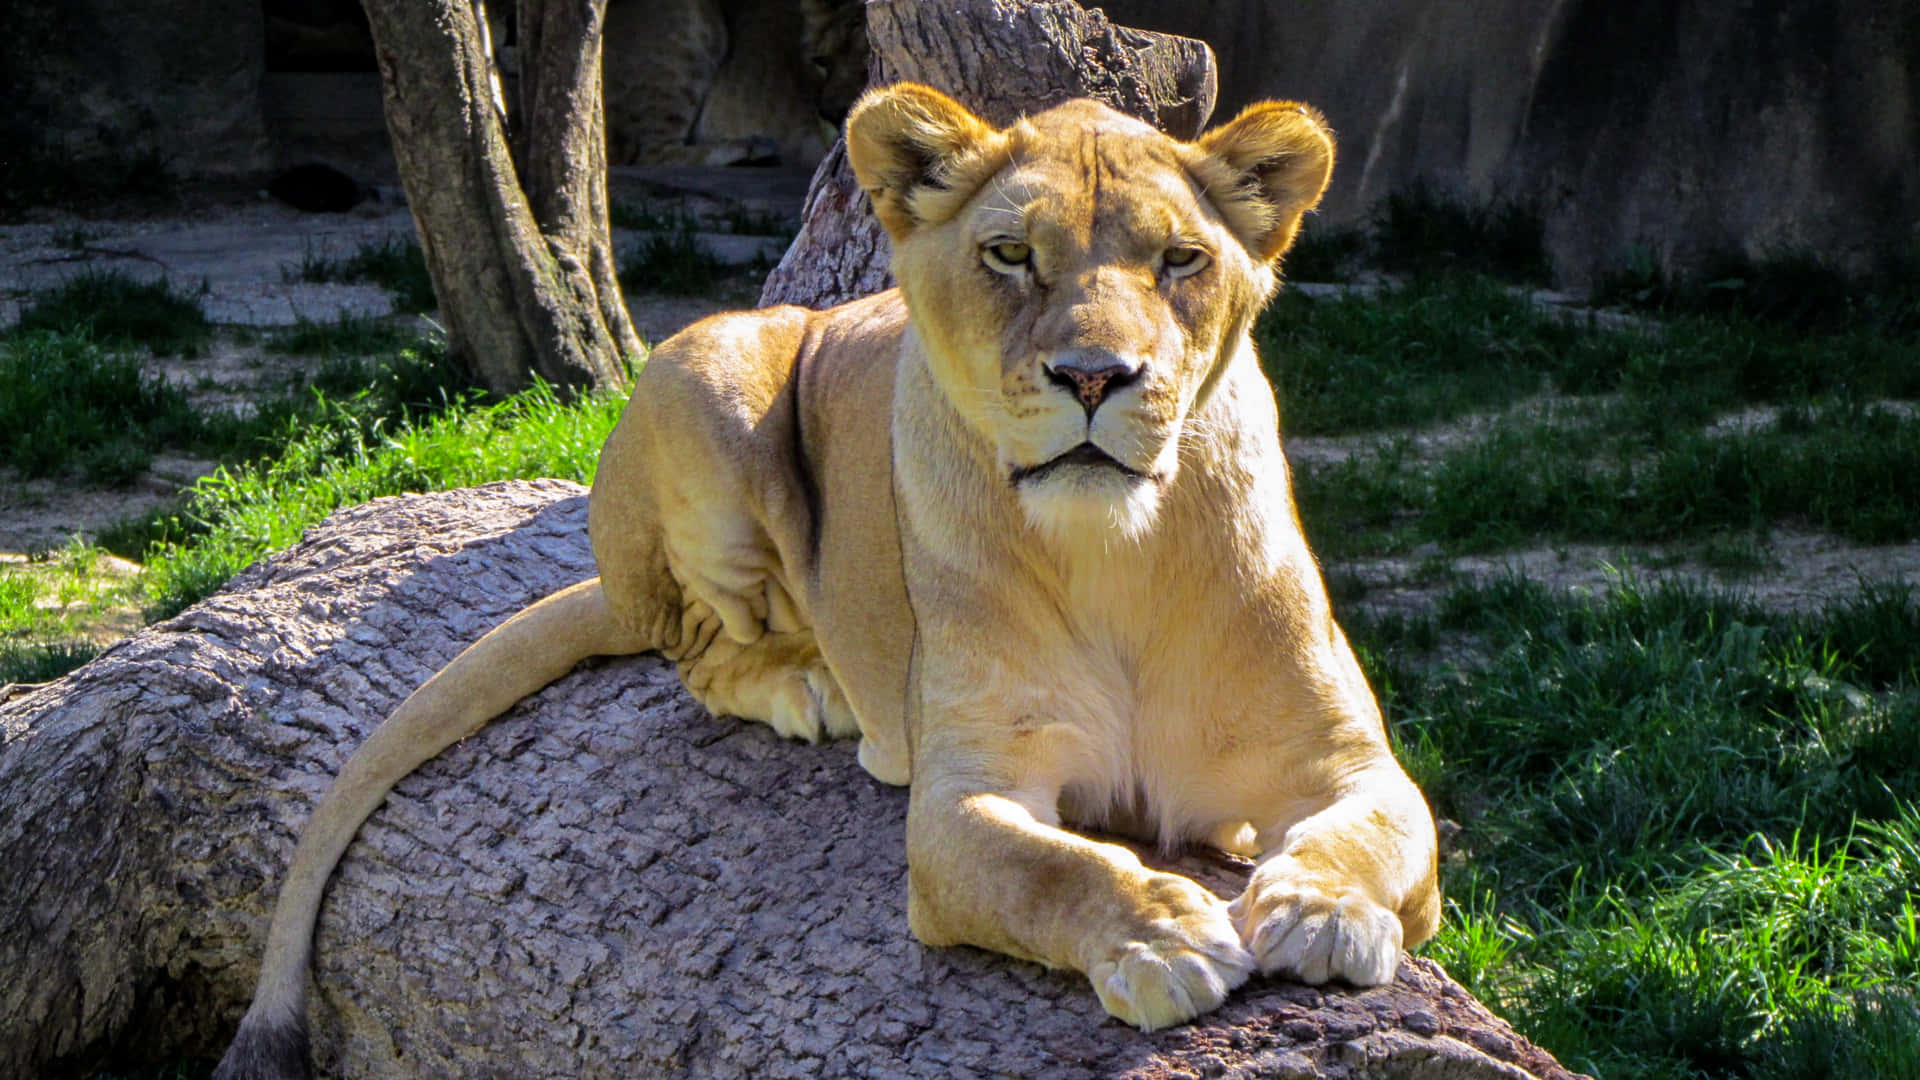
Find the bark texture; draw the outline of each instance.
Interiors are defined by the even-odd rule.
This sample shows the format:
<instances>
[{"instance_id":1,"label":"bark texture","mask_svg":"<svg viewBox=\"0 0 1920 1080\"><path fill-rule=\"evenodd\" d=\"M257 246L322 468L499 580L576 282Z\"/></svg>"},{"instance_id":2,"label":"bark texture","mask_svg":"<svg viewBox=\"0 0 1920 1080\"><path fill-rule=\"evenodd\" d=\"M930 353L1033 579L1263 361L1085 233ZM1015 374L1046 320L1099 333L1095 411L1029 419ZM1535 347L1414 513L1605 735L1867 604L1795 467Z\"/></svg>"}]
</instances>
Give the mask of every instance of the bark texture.
<instances>
[{"instance_id":1,"label":"bark texture","mask_svg":"<svg viewBox=\"0 0 1920 1080\"><path fill-rule=\"evenodd\" d=\"M625 357L645 355L617 284L608 220L599 43L606 0L522 0L518 17L523 39L519 100L508 123L479 5L463 0L367 0L365 6L375 39L388 130L454 354L490 389L506 393L529 385L533 374L560 386L610 386L625 380Z\"/></svg>"},{"instance_id":2,"label":"bark texture","mask_svg":"<svg viewBox=\"0 0 1920 1080\"><path fill-rule=\"evenodd\" d=\"M866 13L873 58L870 86L911 80L942 90L997 125L1076 97L1092 97L1180 138L1192 138L1202 130L1214 106L1217 78L1212 51L1201 41L1115 26L1099 9L1087 10L1068 0L869 0ZM803 229L762 288L761 304L792 303L826 308L889 288L888 240L852 173L841 141L816 170L803 215Z\"/></svg>"},{"instance_id":3,"label":"bark texture","mask_svg":"<svg viewBox=\"0 0 1920 1080\"><path fill-rule=\"evenodd\" d=\"M1395 984L1359 993L1257 980L1200 1023L1148 1036L1106 1018L1083 978L971 949L924 949L905 924L904 792L875 783L855 764L852 744L787 744L760 725L708 716L680 689L670 665L650 656L585 665L410 776L368 822L336 872L316 935L313 1047L323 1075L450 1077L1244 1077L1558 1078L1570 1075L1423 960L1405 961ZM200 605L123 643L68 678L0 703L0 1019L0 1078L80 1066L111 1049L121 1059L217 1051L246 1005L273 896L299 827L345 757L404 695L490 626L543 594L592 574L582 487L543 480L378 501L337 514ZM1177 864L1227 896L1244 883L1244 863L1196 855Z\"/></svg>"}]
</instances>

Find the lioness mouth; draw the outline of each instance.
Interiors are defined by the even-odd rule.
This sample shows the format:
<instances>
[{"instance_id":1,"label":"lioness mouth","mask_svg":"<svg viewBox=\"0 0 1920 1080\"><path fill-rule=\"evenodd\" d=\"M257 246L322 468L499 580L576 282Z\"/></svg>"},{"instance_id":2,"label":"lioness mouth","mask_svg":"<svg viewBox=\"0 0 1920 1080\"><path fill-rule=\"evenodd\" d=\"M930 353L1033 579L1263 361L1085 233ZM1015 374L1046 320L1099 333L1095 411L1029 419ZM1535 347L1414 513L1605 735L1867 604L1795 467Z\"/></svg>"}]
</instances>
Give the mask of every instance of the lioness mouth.
<instances>
[{"instance_id":1,"label":"lioness mouth","mask_svg":"<svg viewBox=\"0 0 1920 1080\"><path fill-rule=\"evenodd\" d=\"M1016 467L1010 475L1011 483L1017 487L1031 480L1042 479L1061 467L1070 466L1103 467L1112 468L1132 479L1143 479L1145 474L1127 466L1090 442L1085 442L1045 462L1036 465Z\"/></svg>"}]
</instances>

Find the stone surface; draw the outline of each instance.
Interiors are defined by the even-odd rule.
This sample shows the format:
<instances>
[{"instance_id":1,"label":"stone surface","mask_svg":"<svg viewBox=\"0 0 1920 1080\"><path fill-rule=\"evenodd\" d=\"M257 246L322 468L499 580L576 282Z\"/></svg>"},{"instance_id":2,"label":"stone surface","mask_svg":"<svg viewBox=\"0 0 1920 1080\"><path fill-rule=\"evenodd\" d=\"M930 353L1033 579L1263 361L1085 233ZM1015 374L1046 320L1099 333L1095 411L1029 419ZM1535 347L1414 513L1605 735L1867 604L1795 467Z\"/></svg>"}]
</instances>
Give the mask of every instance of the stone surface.
<instances>
[{"instance_id":1,"label":"stone surface","mask_svg":"<svg viewBox=\"0 0 1920 1080\"><path fill-rule=\"evenodd\" d=\"M1548 253L1561 280L1580 287L1639 247L1667 266L1686 268L1715 253L1821 252L1857 270L1920 253L1920 6L1893 0L1484 0L1449 5L1403 0L1253 5L1237 0L1113 0L1103 5L1116 21L1204 38L1220 53L1222 113L1262 96L1309 100L1324 110L1341 136L1341 159L1323 213L1333 223L1361 220L1384 195L1423 182L1471 203L1511 199L1542 214Z\"/></svg>"},{"instance_id":2,"label":"stone surface","mask_svg":"<svg viewBox=\"0 0 1920 1080\"><path fill-rule=\"evenodd\" d=\"M345 214L305 214L263 199L259 202L205 212L193 218L27 225L0 228L0 328L13 322L34 291L49 289L83 272L116 272L144 281L165 279L181 292L198 295L204 311L213 322L262 326L287 326L299 321L330 322L344 315L379 316L394 310L388 292L371 284L307 282L298 279L303 262L316 259L343 262L364 247L413 242L413 223L405 210L375 209ZM84 241L77 249L72 243L76 234Z\"/></svg>"},{"instance_id":3,"label":"stone surface","mask_svg":"<svg viewBox=\"0 0 1920 1080\"><path fill-rule=\"evenodd\" d=\"M177 175L228 176L251 173L271 166L260 95L265 36L262 5L256 0L12 0L0 39L0 99L7 103L0 120L0 151L11 154L28 145L81 160L133 160L152 155Z\"/></svg>"},{"instance_id":4,"label":"stone surface","mask_svg":"<svg viewBox=\"0 0 1920 1080\"><path fill-rule=\"evenodd\" d=\"M912 941L904 915L904 792L879 785L858 769L851 744L785 744L763 726L705 715L656 656L588 663L405 779L348 850L329 891L316 936L314 1048L324 1074L352 1076L783 1077L1567 1077L1425 960L1406 961L1395 984L1359 993L1256 980L1202 1022L1148 1036L1106 1018L1084 980L972 949L925 949ZM343 759L401 697L489 627L539 596L591 574L581 487L547 480L377 501L337 514L182 616L148 629L63 680L0 702L0 971L0 1075L26 1075L112 1047L124 1058L215 1051L230 1034L250 991L271 900L298 830ZM1245 864L1195 855L1178 864L1226 895L1243 884Z\"/></svg>"}]
</instances>

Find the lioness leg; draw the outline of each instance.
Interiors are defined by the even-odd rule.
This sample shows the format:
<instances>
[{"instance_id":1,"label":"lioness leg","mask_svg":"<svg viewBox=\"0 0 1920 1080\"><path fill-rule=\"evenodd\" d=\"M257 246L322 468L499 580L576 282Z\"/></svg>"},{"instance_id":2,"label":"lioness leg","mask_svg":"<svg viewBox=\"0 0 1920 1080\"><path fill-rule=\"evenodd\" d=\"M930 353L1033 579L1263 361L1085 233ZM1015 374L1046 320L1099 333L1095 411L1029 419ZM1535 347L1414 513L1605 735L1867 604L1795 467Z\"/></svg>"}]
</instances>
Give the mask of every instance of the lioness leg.
<instances>
[{"instance_id":1,"label":"lioness leg","mask_svg":"<svg viewBox=\"0 0 1920 1080\"><path fill-rule=\"evenodd\" d=\"M1421 943L1437 929L1439 913L1434 834L1430 814L1418 790L1391 759L1349 778L1340 791L1260 830L1260 860L1246 890L1228 909L1262 972L1287 974L1313 984L1339 977L1357 985L1378 985L1392 980L1403 948Z\"/></svg>"},{"instance_id":2,"label":"lioness leg","mask_svg":"<svg viewBox=\"0 0 1920 1080\"><path fill-rule=\"evenodd\" d=\"M914 777L908 820L909 916L914 935L928 945L970 944L1085 973L1108 1013L1148 1031L1179 1023L1217 1007L1255 968L1221 900L1187 877L1147 869L1129 849L1060 829L1055 816L1058 789L997 791L977 777L921 773Z\"/></svg>"},{"instance_id":3,"label":"lioness leg","mask_svg":"<svg viewBox=\"0 0 1920 1080\"><path fill-rule=\"evenodd\" d=\"M684 685L710 712L763 722L785 737L817 741L823 737L839 738L859 734L858 725L842 691L823 659L810 628L789 632L769 631L750 644L742 644L723 634L716 637L703 651L679 661L679 670Z\"/></svg>"}]
</instances>

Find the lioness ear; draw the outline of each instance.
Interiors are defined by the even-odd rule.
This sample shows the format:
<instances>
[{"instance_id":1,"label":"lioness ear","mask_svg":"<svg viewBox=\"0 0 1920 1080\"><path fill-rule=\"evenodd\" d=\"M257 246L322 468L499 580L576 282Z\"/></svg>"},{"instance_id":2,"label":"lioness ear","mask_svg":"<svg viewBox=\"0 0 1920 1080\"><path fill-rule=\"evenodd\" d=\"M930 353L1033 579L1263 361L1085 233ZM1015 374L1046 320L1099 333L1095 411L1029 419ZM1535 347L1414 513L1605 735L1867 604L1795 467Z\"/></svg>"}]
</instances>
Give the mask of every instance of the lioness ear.
<instances>
[{"instance_id":1,"label":"lioness ear","mask_svg":"<svg viewBox=\"0 0 1920 1080\"><path fill-rule=\"evenodd\" d=\"M862 188L867 192L883 225L897 241L930 219L926 196L947 192L958 174L1001 139L994 129L950 97L922 84L900 83L867 92L850 111L846 127L847 156Z\"/></svg>"},{"instance_id":2,"label":"lioness ear","mask_svg":"<svg viewBox=\"0 0 1920 1080\"><path fill-rule=\"evenodd\" d=\"M1223 174L1200 177L1218 209L1253 254L1266 262L1276 259L1293 244L1302 215L1316 206L1327 188L1335 156L1333 138L1322 114L1307 105L1291 102L1259 102L1248 107L1228 123L1205 133L1197 143L1208 156L1207 171Z\"/></svg>"}]
</instances>

